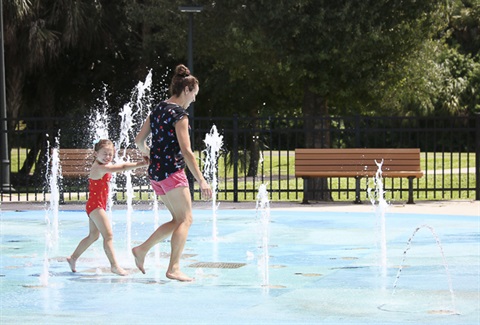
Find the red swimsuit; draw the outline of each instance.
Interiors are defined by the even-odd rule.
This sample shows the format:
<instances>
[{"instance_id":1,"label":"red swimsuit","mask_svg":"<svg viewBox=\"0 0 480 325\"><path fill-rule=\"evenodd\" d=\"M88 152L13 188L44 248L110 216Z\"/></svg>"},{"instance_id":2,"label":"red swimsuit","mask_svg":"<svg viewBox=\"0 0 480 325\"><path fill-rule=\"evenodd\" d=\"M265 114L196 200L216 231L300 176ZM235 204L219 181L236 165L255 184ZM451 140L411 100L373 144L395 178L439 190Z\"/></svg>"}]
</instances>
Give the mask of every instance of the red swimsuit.
<instances>
[{"instance_id":1,"label":"red swimsuit","mask_svg":"<svg viewBox=\"0 0 480 325\"><path fill-rule=\"evenodd\" d=\"M111 178L111 173L106 173L101 179L95 180L89 178L89 198L86 205L86 211L88 215L94 210L98 208L102 208L106 210L107 203L109 190L109 182Z\"/></svg>"}]
</instances>

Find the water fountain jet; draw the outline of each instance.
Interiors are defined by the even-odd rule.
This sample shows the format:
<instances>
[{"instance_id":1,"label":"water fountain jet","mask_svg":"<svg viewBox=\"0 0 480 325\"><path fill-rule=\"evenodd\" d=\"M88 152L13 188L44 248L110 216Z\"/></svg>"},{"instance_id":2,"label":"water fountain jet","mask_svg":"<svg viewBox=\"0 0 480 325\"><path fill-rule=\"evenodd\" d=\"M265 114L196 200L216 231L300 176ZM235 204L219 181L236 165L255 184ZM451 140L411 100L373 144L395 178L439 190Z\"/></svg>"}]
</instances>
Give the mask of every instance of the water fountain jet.
<instances>
[{"instance_id":1,"label":"water fountain jet","mask_svg":"<svg viewBox=\"0 0 480 325\"><path fill-rule=\"evenodd\" d=\"M452 311L448 311L444 310L440 311L437 311L437 313L458 314L455 310L456 310L455 305L455 297L451 277L449 269L448 264L445 257L444 251L439 238L432 227L424 224L416 228L413 233L408 240L406 249L404 251L402 261L398 271L393 285L392 296L395 294L399 279L403 269L407 254L411 247L411 244L413 239L420 229L424 228L429 230L436 242L438 248L439 248L442 259L445 272L447 276L449 290L451 298Z\"/></svg>"},{"instance_id":2,"label":"water fountain jet","mask_svg":"<svg viewBox=\"0 0 480 325\"><path fill-rule=\"evenodd\" d=\"M261 259L259 262L259 264L262 274L262 287L269 287L269 234L270 212L270 207L267 188L265 184L261 184L258 191L256 204L257 216L258 218L258 211L260 211L261 235L261 246L262 250Z\"/></svg>"},{"instance_id":3,"label":"water fountain jet","mask_svg":"<svg viewBox=\"0 0 480 325\"><path fill-rule=\"evenodd\" d=\"M206 145L206 149L203 151L206 155L204 166L204 172L207 180L211 182L212 194L212 211L213 215L212 228L212 236L215 242L217 239L217 212L218 206L216 202L217 190L218 185L217 174L218 159L223 142L223 136L219 134L217 129L214 124L211 129L210 133L206 134L204 141Z\"/></svg>"},{"instance_id":4,"label":"water fountain jet","mask_svg":"<svg viewBox=\"0 0 480 325\"><path fill-rule=\"evenodd\" d=\"M377 162L375 159L375 164L377 165L377 169L374 180L374 189L368 187L367 192L368 196L372 204L375 209L376 216L380 223L379 225L380 239L380 260L381 274L383 279L387 278L386 277L387 271L387 254L386 231L386 220L385 215L388 205L387 201L385 199L385 195L383 183L382 172L382 168L384 160L382 158L382 162Z\"/></svg>"},{"instance_id":5,"label":"water fountain jet","mask_svg":"<svg viewBox=\"0 0 480 325\"><path fill-rule=\"evenodd\" d=\"M49 259L54 251L58 250L59 232L59 222L58 215L60 195L59 190L58 181L61 176L61 168L58 151L59 143L59 138L55 137L55 145L51 150L51 156L50 153L50 144L47 140L47 148L46 161L47 171L45 175L47 184L48 184L50 193L49 205L45 210L45 220L46 224L45 235L45 244L43 270L39 277L42 286L48 286L50 274L49 271L50 266Z\"/></svg>"}]
</instances>

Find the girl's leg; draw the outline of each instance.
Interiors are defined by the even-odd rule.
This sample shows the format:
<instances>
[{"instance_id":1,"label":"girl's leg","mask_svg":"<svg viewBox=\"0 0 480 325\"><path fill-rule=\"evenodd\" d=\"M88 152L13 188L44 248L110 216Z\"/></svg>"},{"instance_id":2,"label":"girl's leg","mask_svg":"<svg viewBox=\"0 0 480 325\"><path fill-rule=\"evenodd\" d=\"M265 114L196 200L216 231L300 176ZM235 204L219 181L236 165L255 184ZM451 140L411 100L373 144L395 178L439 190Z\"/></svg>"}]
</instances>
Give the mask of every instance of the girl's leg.
<instances>
[{"instance_id":1,"label":"girl's leg","mask_svg":"<svg viewBox=\"0 0 480 325\"><path fill-rule=\"evenodd\" d=\"M111 265L111 271L119 275L125 275L128 273L118 265L115 255L113 244L113 234L109 220L108 216L103 208L98 208L91 212L90 217L93 221L101 234L103 238L103 244L104 250Z\"/></svg>"},{"instance_id":2,"label":"girl's leg","mask_svg":"<svg viewBox=\"0 0 480 325\"><path fill-rule=\"evenodd\" d=\"M76 272L76 263L77 259L81 256L86 249L99 238L99 231L97 227L90 217L89 219L89 235L80 241L80 242L75 250L70 257L67 257L67 261L69 264L72 271L72 272Z\"/></svg>"}]
</instances>

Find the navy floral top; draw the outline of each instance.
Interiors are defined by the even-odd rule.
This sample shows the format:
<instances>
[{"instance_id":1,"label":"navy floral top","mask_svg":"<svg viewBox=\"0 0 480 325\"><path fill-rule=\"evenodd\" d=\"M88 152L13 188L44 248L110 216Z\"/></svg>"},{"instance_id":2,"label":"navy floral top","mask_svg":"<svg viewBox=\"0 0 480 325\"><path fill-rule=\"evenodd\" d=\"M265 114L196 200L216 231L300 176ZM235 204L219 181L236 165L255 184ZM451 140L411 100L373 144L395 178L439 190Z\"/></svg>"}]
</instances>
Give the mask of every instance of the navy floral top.
<instances>
[{"instance_id":1,"label":"navy floral top","mask_svg":"<svg viewBox=\"0 0 480 325\"><path fill-rule=\"evenodd\" d=\"M152 142L150 152L150 164L148 170L149 177L153 180L158 181L164 180L177 171L185 168L185 163L178 141L175 130L175 126L176 122L188 115L185 108L177 105L161 102L150 114L150 126L152 133Z\"/></svg>"}]
</instances>

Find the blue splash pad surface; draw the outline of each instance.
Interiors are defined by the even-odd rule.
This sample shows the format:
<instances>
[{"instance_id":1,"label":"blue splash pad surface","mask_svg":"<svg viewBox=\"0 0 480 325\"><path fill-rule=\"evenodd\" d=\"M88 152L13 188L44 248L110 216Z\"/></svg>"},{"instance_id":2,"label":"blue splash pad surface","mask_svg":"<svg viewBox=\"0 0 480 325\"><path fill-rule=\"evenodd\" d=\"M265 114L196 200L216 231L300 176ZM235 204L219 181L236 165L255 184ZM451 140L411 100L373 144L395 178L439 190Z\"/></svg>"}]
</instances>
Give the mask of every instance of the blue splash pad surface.
<instances>
[{"instance_id":1,"label":"blue splash pad surface","mask_svg":"<svg viewBox=\"0 0 480 325\"><path fill-rule=\"evenodd\" d=\"M386 214L387 267L385 275L380 271L379 218L373 213L345 213L318 211L271 210L266 227L260 210L223 210L219 208L214 222L212 210L194 210L194 220L181 264L184 272L196 278L194 283L182 283L165 278L170 243L166 240L152 250L145 263L146 275L137 272L129 248L143 242L154 229L154 211L135 211L129 216L125 210L111 211L116 253L121 265L132 273L124 278L110 273L108 261L103 251L101 239L91 246L77 262L77 273L71 273L65 260L88 231L88 219L83 211L59 211L59 239L56 245L48 246L46 217L52 219L51 213L43 211L1 211L1 246L0 275L1 303L0 324L226 324L291 324L324 323L330 324L387 323L476 324L480 323L480 223L478 217L412 214ZM421 228L415 235L407 251L407 241L421 224L432 227L441 243L447 266L434 236L427 228ZM157 217L160 224L170 219L166 210L160 210ZM393 295L393 287L406 250L405 262ZM46 255L49 261L48 276L44 280ZM268 245L264 245L263 234L268 234ZM131 220L131 231L129 236L127 220ZM217 229L216 241L213 236L213 228ZM454 293L449 290L450 282Z\"/></svg>"}]
</instances>

